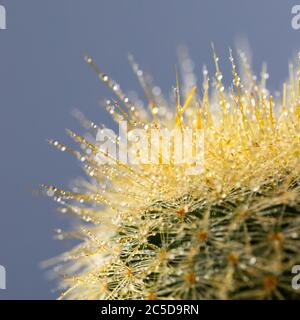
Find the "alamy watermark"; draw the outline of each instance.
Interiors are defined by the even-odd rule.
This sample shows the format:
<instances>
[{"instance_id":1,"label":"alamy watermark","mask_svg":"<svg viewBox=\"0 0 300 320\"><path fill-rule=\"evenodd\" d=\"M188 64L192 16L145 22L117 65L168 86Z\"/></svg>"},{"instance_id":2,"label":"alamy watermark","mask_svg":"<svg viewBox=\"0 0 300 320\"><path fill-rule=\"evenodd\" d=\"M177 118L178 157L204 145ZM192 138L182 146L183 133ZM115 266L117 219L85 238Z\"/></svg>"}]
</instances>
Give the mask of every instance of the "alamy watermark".
<instances>
[{"instance_id":1,"label":"alamy watermark","mask_svg":"<svg viewBox=\"0 0 300 320\"><path fill-rule=\"evenodd\" d=\"M128 123L122 120L119 124L119 132L118 136L112 129L102 129L98 131L96 138L99 148L97 156L97 160L99 164L114 164L116 160L120 163L127 164L131 166L138 165L168 165L170 164L184 167L186 174L196 174L202 171L204 159L204 132L202 129L182 128L178 127L171 130L164 128L148 128L147 124L144 128L135 128L128 131Z\"/></svg>"},{"instance_id":2,"label":"alamy watermark","mask_svg":"<svg viewBox=\"0 0 300 320\"><path fill-rule=\"evenodd\" d=\"M2 5L0 5L0 30L5 30L6 28L6 8Z\"/></svg>"},{"instance_id":3,"label":"alamy watermark","mask_svg":"<svg viewBox=\"0 0 300 320\"><path fill-rule=\"evenodd\" d=\"M292 287L295 291L296 290L300 289L300 265L294 265L291 272L292 274L296 274L295 275L292 279Z\"/></svg>"},{"instance_id":4,"label":"alamy watermark","mask_svg":"<svg viewBox=\"0 0 300 320\"><path fill-rule=\"evenodd\" d=\"M300 5L294 5L291 10L291 14L293 15L291 22L291 25L294 30L299 30L300 28Z\"/></svg>"},{"instance_id":5,"label":"alamy watermark","mask_svg":"<svg viewBox=\"0 0 300 320\"><path fill-rule=\"evenodd\" d=\"M4 266L0 265L0 289L5 290L6 288L6 270Z\"/></svg>"}]
</instances>

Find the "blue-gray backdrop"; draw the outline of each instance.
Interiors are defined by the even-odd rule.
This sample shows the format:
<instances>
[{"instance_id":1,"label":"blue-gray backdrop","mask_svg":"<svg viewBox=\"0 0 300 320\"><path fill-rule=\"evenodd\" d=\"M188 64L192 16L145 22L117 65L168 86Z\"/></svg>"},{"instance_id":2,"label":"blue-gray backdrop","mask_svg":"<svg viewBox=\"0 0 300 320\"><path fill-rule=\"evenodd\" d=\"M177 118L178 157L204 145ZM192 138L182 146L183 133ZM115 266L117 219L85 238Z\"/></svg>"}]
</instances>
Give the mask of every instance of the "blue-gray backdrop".
<instances>
[{"instance_id":1,"label":"blue-gray backdrop","mask_svg":"<svg viewBox=\"0 0 300 320\"><path fill-rule=\"evenodd\" d=\"M56 205L46 198L35 196L32 191L41 183L46 182L66 187L71 179L81 175L81 169L72 157L58 152L46 143L47 138L59 138L65 142L69 141L65 134L64 127L79 130L79 126L71 115L72 109L77 108L96 121L112 125L109 116L98 107L99 99L111 96L110 92L98 82L95 76L83 61L84 52L90 53L104 70L120 81L125 90L136 88L137 84L127 62L127 54L132 53L145 69L151 72L163 90L169 90L174 83L177 45L184 44L188 47L200 73L203 62L212 67L210 43L214 42L222 62L224 72L229 74L228 59L228 47L233 46L237 38L246 37L253 51L253 68L258 72L263 61L267 61L270 72L269 86L276 91L288 74L287 64L300 47L300 32L291 28L291 8L298 1L278 0L229 0L225 1L209 0L54 0L0 0L0 4L5 6L7 11L7 30L0 30L0 137L1 141L0 158L0 262L7 270L7 290L0 290L0 299L52 299L57 296L52 290L54 283L48 281L39 266L39 262L55 255L67 248L70 244L52 240L54 228L68 225L68 221L55 212Z\"/></svg>"}]
</instances>

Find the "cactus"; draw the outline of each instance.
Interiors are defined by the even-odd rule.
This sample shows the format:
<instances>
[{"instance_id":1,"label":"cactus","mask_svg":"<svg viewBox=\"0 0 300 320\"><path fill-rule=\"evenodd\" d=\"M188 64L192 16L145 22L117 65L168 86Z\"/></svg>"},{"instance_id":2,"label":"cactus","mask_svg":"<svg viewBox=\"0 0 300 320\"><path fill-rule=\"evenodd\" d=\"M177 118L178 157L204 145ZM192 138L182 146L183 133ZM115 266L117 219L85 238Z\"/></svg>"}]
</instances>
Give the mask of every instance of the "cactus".
<instances>
[{"instance_id":1,"label":"cactus","mask_svg":"<svg viewBox=\"0 0 300 320\"><path fill-rule=\"evenodd\" d=\"M58 286L63 292L59 298L71 299L297 299L299 294L291 284L293 266L300 262L300 157L300 70L294 73L292 65L289 80L283 84L281 94L274 98L266 88L267 73L264 68L258 81L254 75L244 52L238 51L240 66L239 71L230 50L230 60L233 76L232 84L225 90L217 56L214 52L215 72L211 81L204 67L202 90L197 90L191 62L183 50L181 57L182 87L178 79L170 102L166 101L159 89L131 57L130 62L147 98L147 109L138 98L129 99L114 80L99 70L90 57L86 57L86 61L94 69L101 80L113 90L116 100L107 100L105 106L116 122L127 120L129 128L142 128L148 135L153 128L178 128L183 131L189 128L201 130L204 134L204 158L202 170L196 174L186 174L192 163L178 165L171 156L169 163L141 163L131 165L113 157L92 138L98 132L105 129L77 114L84 126L92 132L88 137L68 131L69 135L80 145L81 151L75 151L52 139L50 143L59 149L70 153L80 160L89 179L79 181L73 191L65 191L53 186L44 186L46 193L60 203L62 213L70 213L80 219L74 232L57 232L58 239L72 237L81 240L73 249L47 263L56 265L55 271L62 276ZM119 140L117 136L111 135L110 140L118 146ZM99 163L99 155L110 161ZM170 150L174 152L174 144L170 143Z\"/></svg>"}]
</instances>

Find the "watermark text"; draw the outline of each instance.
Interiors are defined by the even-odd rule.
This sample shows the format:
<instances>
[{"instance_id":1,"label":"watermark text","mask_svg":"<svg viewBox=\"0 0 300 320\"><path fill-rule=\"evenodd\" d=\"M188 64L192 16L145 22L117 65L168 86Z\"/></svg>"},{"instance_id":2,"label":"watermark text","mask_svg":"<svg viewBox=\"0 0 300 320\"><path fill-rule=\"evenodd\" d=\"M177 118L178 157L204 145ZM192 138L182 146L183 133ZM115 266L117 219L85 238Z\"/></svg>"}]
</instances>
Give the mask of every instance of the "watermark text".
<instances>
[{"instance_id":1,"label":"watermark text","mask_svg":"<svg viewBox=\"0 0 300 320\"><path fill-rule=\"evenodd\" d=\"M6 28L6 8L2 5L0 5L0 30L5 30Z\"/></svg>"},{"instance_id":2,"label":"watermark text","mask_svg":"<svg viewBox=\"0 0 300 320\"><path fill-rule=\"evenodd\" d=\"M167 165L180 166L184 167L187 174L196 174L202 172L204 157L204 133L202 129L188 128L175 128L171 129L163 128L135 128L128 131L128 123L122 120L119 124L119 133L117 136L112 129L102 129L98 131L96 139L99 147L99 151L97 155L97 161L101 164L113 164L116 160L123 164L136 165Z\"/></svg>"},{"instance_id":3,"label":"watermark text","mask_svg":"<svg viewBox=\"0 0 300 320\"><path fill-rule=\"evenodd\" d=\"M294 5L291 10L291 14L293 15L291 22L291 25L294 30L299 30L300 28L300 5Z\"/></svg>"},{"instance_id":4,"label":"watermark text","mask_svg":"<svg viewBox=\"0 0 300 320\"><path fill-rule=\"evenodd\" d=\"M6 288L6 270L4 266L0 265L0 289L5 290Z\"/></svg>"}]
</instances>

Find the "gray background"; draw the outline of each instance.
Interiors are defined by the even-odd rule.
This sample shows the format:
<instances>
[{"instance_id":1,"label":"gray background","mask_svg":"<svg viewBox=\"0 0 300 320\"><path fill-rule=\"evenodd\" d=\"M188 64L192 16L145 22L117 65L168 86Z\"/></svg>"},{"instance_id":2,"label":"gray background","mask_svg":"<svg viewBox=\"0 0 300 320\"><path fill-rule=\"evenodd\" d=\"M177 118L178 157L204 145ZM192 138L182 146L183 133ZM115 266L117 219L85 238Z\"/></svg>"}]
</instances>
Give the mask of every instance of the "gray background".
<instances>
[{"instance_id":1,"label":"gray background","mask_svg":"<svg viewBox=\"0 0 300 320\"><path fill-rule=\"evenodd\" d=\"M269 82L271 88L275 90L288 75L287 62L299 49L300 31L291 29L291 7L298 1L276 0L218 0L146 0L50 0L0 0L7 10L7 31L0 31L0 137L1 141L0 178L0 263L7 268L7 291L0 290L0 299L54 299L57 294L51 291L55 284L48 281L38 263L67 249L71 244L52 240L54 228L68 225L70 221L55 212L56 205L47 198L33 195L33 190L41 183L53 183L67 188L70 180L82 174L80 167L72 157L58 152L47 144L46 139L57 138L64 142L69 142L63 128L81 129L70 113L76 107L93 120L111 125L111 119L98 106L99 99L111 96L110 92L100 84L90 69L83 61L83 54L88 51L103 69L120 82L125 90L137 88L137 83L127 62L127 54L132 53L144 68L152 73L160 86L167 92L174 83L175 77L176 50L179 44L187 45L200 73L203 62L212 69L210 42L214 42L225 73L229 74L228 61L228 47L233 46L236 38L246 36L253 51L253 68L258 72L263 61L267 61L271 78Z\"/></svg>"}]
</instances>

